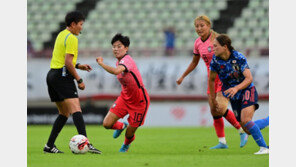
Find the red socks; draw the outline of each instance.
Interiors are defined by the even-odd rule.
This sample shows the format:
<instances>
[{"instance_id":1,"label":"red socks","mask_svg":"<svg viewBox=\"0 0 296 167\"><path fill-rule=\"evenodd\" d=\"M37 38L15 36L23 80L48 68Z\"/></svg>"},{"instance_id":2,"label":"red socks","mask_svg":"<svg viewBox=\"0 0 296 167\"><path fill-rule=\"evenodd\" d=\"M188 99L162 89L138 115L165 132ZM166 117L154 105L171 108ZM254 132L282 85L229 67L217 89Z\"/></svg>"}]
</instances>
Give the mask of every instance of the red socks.
<instances>
[{"instance_id":1,"label":"red socks","mask_svg":"<svg viewBox=\"0 0 296 167\"><path fill-rule=\"evenodd\" d=\"M117 121L112 127L111 129L119 129L117 130L123 129L124 125L122 122Z\"/></svg>"},{"instance_id":2,"label":"red socks","mask_svg":"<svg viewBox=\"0 0 296 167\"><path fill-rule=\"evenodd\" d=\"M237 129L240 129L241 127L241 126L237 120L234 114L231 110L227 109L227 110L223 116L225 119Z\"/></svg>"},{"instance_id":3,"label":"red socks","mask_svg":"<svg viewBox=\"0 0 296 167\"><path fill-rule=\"evenodd\" d=\"M129 145L133 140L134 142L135 137L135 133L132 138L128 139L126 136L125 139L124 144L127 145Z\"/></svg>"},{"instance_id":4,"label":"red socks","mask_svg":"<svg viewBox=\"0 0 296 167\"><path fill-rule=\"evenodd\" d=\"M215 116L213 117L214 119L214 123L213 123L216 133L218 137L225 137L224 126L224 121L222 117L223 116Z\"/></svg>"}]
</instances>

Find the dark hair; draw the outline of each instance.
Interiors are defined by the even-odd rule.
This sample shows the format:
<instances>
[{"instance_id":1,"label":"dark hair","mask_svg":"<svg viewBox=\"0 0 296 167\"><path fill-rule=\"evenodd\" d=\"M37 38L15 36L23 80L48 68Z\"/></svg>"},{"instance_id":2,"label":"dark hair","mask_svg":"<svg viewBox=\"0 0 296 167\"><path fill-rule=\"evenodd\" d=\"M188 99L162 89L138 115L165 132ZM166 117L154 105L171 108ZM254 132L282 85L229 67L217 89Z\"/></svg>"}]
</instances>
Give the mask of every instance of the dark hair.
<instances>
[{"instance_id":1,"label":"dark hair","mask_svg":"<svg viewBox=\"0 0 296 167\"><path fill-rule=\"evenodd\" d=\"M112 38L111 42L112 46L116 41L120 41L125 47L129 47L130 43L129 37L127 36L123 36L122 34L118 33Z\"/></svg>"},{"instance_id":2,"label":"dark hair","mask_svg":"<svg viewBox=\"0 0 296 167\"><path fill-rule=\"evenodd\" d=\"M224 34L220 34L217 38L216 36L216 39L219 43L221 46L227 45L228 50L231 52L233 49L234 51L234 48L231 44L231 40L228 35Z\"/></svg>"},{"instance_id":3,"label":"dark hair","mask_svg":"<svg viewBox=\"0 0 296 167\"><path fill-rule=\"evenodd\" d=\"M66 26L70 26L72 22L75 22L76 24L81 21L85 21L85 18L83 14L79 11L74 11L67 13L66 17L65 18L65 20Z\"/></svg>"}]
</instances>

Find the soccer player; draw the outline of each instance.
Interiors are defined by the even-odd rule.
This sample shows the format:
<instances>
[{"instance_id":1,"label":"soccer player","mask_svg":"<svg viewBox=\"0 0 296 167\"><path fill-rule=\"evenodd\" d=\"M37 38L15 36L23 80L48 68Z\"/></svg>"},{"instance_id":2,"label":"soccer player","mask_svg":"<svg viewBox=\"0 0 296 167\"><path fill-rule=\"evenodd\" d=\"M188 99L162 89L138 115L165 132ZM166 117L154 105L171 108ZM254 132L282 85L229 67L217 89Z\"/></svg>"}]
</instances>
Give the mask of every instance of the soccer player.
<instances>
[{"instance_id":1,"label":"soccer player","mask_svg":"<svg viewBox=\"0 0 296 167\"><path fill-rule=\"evenodd\" d=\"M76 63L78 54L78 41L77 37L82 30L84 21L85 19L82 13L78 11L74 11L68 13L65 18L66 25L66 29L60 32L57 37L55 43L50 66L51 69L49 71L46 79L47 81L48 91L51 101L55 103L58 109L59 114L55 121L53 125L52 130L46 145L45 144L44 151L46 153L63 153L54 144L55 141L59 133L62 129L70 115L73 115L73 120L79 134L81 134L87 137L86 131L79 100L78 95L77 89L74 82L74 78L77 82L79 89L83 90L85 89L85 85L82 79L78 74L75 68L86 71L90 71L93 69L87 64L82 64ZM101 154L101 152L92 145L90 143L89 148L90 148L89 152L94 153Z\"/></svg>"},{"instance_id":2,"label":"soccer player","mask_svg":"<svg viewBox=\"0 0 296 167\"><path fill-rule=\"evenodd\" d=\"M269 150L262 135L259 127L252 120L253 115L255 111L259 108L258 102L258 95L255 87L252 81L253 79L245 56L234 49L231 44L231 40L226 34L221 34L214 40L213 45L213 49L215 54L212 59L210 66L209 86L212 104L215 106L219 105L216 98L215 89L215 82L217 75L223 84L222 89L223 96L229 98L231 103L232 108L236 116L236 119L239 121L245 132L252 135L255 141L260 148L260 150L254 154L268 154Z\"/></svg>"},{"instance_id":3,"label":"soccer player","mask_svg":"<svg viewBox=\"0 0 296 167\"><path fill-rule=\"evenodd\" d=\"M128 36L124 36L121 34L116 34L111 41L113 53L116 58L117 58L116 67L112 67L108 65L104 64L102 57L98 57L96 60L99 65L108 72L117 76L117 78L121 85L122 90L120 95L114 103L110 109L103 122L103 126L107 129L115 129L113 136L115 138L119 137L123 130L126 129L125 138L124 143L118 152L127 152L131 144L135 138L135 133L138 127L144 124L145 119L150 102L149 96L145 88L139 71L134 61L131 56L127 53L129 48L130 41ZM128 123L123 123L118 121L121 117L122 119L125 115L129 114Z\"/></svg>"},{"instance_id":4,"label":"soccer player","mask_svg":"<svg viewBox=\"0 0 296 167\"><path fill-rule=\"evenodd\" d=\"M248 135L245 133L236 119L233 112L227 108L228 104L228 99L223 96L221 92L221 87L222 85L218 77L215 80L215 96L217 100L219 108L216 108L210 99L212 99L212 95L209 94L209 86L207 92L208 96L208 100L212 116L213 116L213 124L219 141L218 145L210 148L211 149L224 149L228 148L225 137L224 126L224 122L223 117L233 126L237 129L240 135L240 147L243 147L247 143ZM204 61L207 67L208 77L209 75L209 68L212 57L214 53L213 50L213 41L218 34L213 30L211 28L211 22L209 18L205 15L201 15L196 17L194 21L195 30L199 36L195 41L194 45L192 62L191 62L186 70L180 78L176 81L179 86L185 77L191 72L195 69L198 64L201 56Z\"/></svg>"}]
</instances>

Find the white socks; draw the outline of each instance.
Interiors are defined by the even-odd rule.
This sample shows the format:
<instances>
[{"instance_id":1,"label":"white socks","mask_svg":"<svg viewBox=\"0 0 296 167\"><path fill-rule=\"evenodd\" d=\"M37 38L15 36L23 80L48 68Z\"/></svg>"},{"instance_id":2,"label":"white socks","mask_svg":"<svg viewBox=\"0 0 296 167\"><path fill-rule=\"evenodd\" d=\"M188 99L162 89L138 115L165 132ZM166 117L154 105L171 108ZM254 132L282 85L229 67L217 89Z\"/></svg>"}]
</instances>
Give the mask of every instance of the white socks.
<instances>
[{"instance_id":1,"label":"white socks","mask_svg":"<svg viewBox=\"0 0 296 167\"><path fill-rule=\"evenodd\" d=\"M239 130L238 128L238 132L241 133L245 133L243 129L242 130L242 126Z\"/></svg>"},{"instance_id":2,"label":"white socks","mask_svg":"<svg viewBox=\"0 0 296 167\"><path fill-rule=\"evenodd\" d=\"M220 143L226 144L226 140L225 137L220 137L218 138Z\"/></svg>"}]
</instances>

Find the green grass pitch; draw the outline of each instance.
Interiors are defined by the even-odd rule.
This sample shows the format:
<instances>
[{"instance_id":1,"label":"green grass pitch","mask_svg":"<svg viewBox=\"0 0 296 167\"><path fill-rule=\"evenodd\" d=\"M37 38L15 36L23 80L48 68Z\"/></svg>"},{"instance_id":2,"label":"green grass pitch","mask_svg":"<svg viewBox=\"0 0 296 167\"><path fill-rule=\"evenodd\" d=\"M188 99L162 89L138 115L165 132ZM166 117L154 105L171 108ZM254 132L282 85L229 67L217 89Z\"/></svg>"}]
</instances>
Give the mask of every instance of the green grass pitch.
<instances>
[{"instance_id":1,"label":"green grass pitch","mask_svg":"<svg viewBox=\"0 0 296 167\"><path fill-rule=\"evenodd\" d=\"M240 138L236 129L231 127L225 128L226 139L229 148L221 150L210 150L209 147L216 145L218 141L213 127L169 127L165 128L161 127L142 127L137 130L135 141L132 143L128 153L120 153L118 152L124 139L124 132L118 139L112 139L113 130L107 130L100 126L88 125L86 126L88 138L94 146L102 151L102 155L88 153L79 155L72 154L69 148L68 144L71 137L77 134L75 126L71 125L66 125L62 130L55 143L59 149L65 152L64 154L44 154L43 149L51 130L51 125L28 125L27 130L27 167L106 167L173 167L189 167L193 166L204 167L257 167L262 167L269 166L269 155L253 155L260 149L250 135L247 144L243 149L239 147ZM269 143L269 129L265 128L262 132L267 144Z\"/></svg>"}]
</instances>

